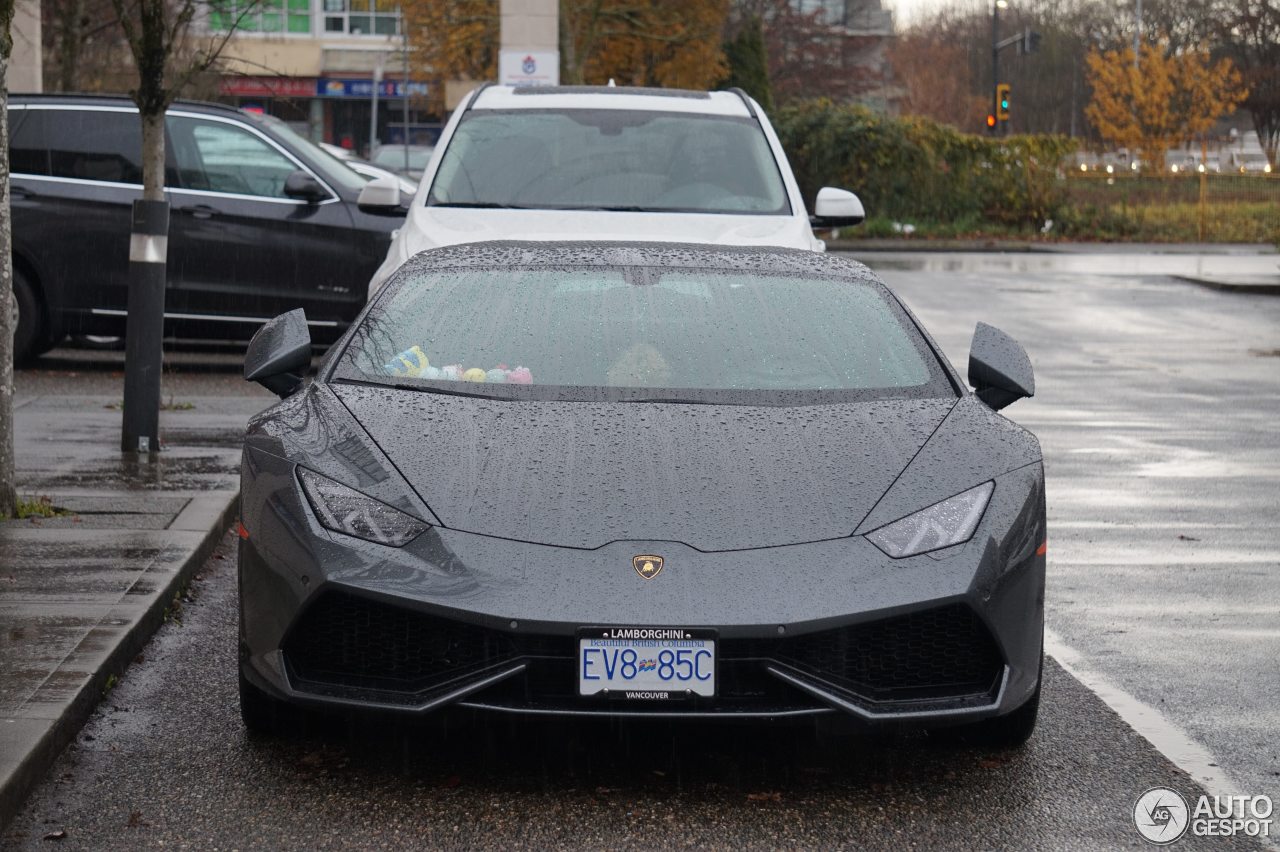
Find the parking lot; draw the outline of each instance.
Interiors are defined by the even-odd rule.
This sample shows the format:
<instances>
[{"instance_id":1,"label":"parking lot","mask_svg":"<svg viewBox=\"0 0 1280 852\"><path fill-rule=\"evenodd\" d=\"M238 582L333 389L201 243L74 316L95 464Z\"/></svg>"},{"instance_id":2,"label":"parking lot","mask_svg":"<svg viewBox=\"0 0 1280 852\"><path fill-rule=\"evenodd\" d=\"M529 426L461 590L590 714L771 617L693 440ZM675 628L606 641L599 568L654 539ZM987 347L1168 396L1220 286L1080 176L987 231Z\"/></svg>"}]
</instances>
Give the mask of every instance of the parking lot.
<instances>
[{"instance_id":1,"label":"parking lot","mask_svg":"<svg viewBox=\"0 0 1280 852\"><path fill-rule=\"evenodd\" d=\"M963 371L969 336L977 319L999 326L1025 343L1037 372L1037 396L1004 412L1039 435L1045 453L1050 530L1047 617L1053 661L1048 666L1041 725L1028 749L1001 757L923 733L870 738L808 727L564 723L450 716L432 725L332 727L271 744L246 739L235 709L235 540L229 537L195 582L180 623L168 623L115 689L2 839L7 848L47 848L46 834L64 832L63 847L335 848L365 846L529 848L790 847L1136 848L1144 845L1132 823L1133 802L1146 788L1165 784L1189 797L1201 791L1280 795L1280 677L1280 539L1273 513L1280 496L1280 298L1218 292L1143 271L1128 259L1110 264L966 256L868 256ZM17 376L18 397L51 392L111 394L119 385L114 355L63 349ZM167 395L251 394L228 353L173 354ZM1254 848L1253 840L1187 837L1180 848Z\"/></svg>"}]
</instances>

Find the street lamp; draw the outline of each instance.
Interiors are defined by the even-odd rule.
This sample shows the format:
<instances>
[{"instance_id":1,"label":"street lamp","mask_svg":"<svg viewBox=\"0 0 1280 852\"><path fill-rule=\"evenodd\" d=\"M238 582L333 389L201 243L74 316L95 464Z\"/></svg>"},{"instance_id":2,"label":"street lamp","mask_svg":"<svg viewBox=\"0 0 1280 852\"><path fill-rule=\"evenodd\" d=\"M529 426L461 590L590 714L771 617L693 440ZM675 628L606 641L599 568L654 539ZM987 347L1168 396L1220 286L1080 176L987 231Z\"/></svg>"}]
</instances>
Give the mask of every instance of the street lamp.
<instances>
[{"instance_id":1,"label":"street lamp","mask_svg":"<svg viewBox=\"0 0 1280 852\"><path fill-rule=\"evenodd\" d=\"M993 90L993 107L991 114L998 118L1001 114L998 90L1000 84L999 69L999 10L1008 8L1008 0L994 0L992 15L992 59L993 77L992 82ZM1000 130L998 122L990 126L994 135L999 135Z\"/></svg>"},{"instance_id":2,"label":"street lamp","mask_svg":"<svg viewBox=\"0 0 1280 852\"><path fill-rule=\"evenodd\" d=\"M1135 29L1133 42L1134 62L1135 70L1139 67L1142 27L1142 0L1135 0ZM1123 0L1117 5L1123 5Z\"/></svg>"}]
</instances>

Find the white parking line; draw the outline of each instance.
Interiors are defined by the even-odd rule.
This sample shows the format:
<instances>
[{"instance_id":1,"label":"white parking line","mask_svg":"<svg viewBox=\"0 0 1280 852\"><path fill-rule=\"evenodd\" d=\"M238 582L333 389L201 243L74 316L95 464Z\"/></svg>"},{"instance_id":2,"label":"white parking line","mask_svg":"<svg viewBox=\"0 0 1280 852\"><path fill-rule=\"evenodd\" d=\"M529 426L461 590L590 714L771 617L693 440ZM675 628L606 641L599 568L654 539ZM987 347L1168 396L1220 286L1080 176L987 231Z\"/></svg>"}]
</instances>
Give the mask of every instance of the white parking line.
<instances>
[{"instance_id":1,"label":"white parking line","mask_svg":"<svg viewBox=\"0 0 1280 852\"><path fill-rule=\"evenodd\" d=\"M1186 772L1210 794L1222 796L1238 795L1238 789L1208 750L1198 743L1155 708L1127 693L1098 673L1087 668L1083 656L1065 644L1053 630L1045 628L1045 650L1071 675L1110 707L1132 728L1179 768Z\"/></svg>"}]
</instances>

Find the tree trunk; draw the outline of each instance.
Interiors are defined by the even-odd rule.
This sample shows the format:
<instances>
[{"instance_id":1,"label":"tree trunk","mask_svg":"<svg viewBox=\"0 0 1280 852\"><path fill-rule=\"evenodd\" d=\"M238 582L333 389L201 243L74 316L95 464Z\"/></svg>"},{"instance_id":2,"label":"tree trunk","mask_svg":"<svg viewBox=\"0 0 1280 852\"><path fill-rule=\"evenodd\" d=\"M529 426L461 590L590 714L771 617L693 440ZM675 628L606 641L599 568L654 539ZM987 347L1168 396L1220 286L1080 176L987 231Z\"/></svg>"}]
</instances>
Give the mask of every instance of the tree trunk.
<instances>
[{"instance_id":1,"label":"tree trunk","mask_svg":"<svg viewBox=\"0 0 1280 852\"><path fill-rule=\"evenodd\" d=\"M78 74L80 50L82 45L81 22L84 13L82 0L65 0L59 11L58 44L59 87L62 92L74 92L78 90Z\"/></svg>"},{"instance_id":2,"label":"tree trunk","mask_svg":"<svg viewBox=\"0 0 1280 852\"><path fill-rule=\"evenodd\" d=\"M165 142L164 127L165 115L163 109L157 114L142 114L142 158L144 191L143 196L144 200L164 201L165 157Z\"/></svg>"},{"instance_id":3,"label":"tree trunk","mask_svg":"<svg viewBox=\"0 0 1280 852\"><path fill-rule=\"evenodd\" d=\"M14 11L14 0L0 0L0 518L13 517L16 509L16 485L13 424L13 354L14 328L12 277L12 243L9 186L9 155L7 109L7 69L12 47L10 28Z\"/></svg>"}]
</instances>

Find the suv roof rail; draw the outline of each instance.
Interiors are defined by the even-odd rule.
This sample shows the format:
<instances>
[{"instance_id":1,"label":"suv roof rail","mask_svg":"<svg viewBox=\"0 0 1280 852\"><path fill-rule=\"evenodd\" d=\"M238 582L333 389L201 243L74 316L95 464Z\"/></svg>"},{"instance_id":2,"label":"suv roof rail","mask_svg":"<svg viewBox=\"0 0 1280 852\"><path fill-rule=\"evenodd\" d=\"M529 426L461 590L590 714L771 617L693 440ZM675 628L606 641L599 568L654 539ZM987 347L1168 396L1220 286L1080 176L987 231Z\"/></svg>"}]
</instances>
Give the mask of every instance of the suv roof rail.
<instances>
[{"instance_id":1,"label":"suv roof rail","mask_svg":"<svg viewBox=\"0 0 1280 852\"><path fill-rule=\"evenodd\" d=\"M477 102L482 93L488 88L495 84L491 81L486 81L479 86L468 101L463 109L464 114L471 109L473 105Z\"/></svg>"},{"instance_id":2,"label":"suv roof rail","mask_svg":"<svg viewBox=\"0 0 1280 852\"><path fill-rule=\"evenodd\" d=\"M21 102L32 101L65 102L100 101L125 102L133 106L137 105L129 94L121 93L60 92L52 93L18 93L9 94L9 100ZM170 106L195 106L240 113L240 108L228 104L196 99L183 99L173 100Z\"/></svg>"},{"instance_id":3,"label":"suv roof rail","mask_svg":"<svg viewBox=\"0 0 1280 852\"><path fill-rule=\"evenodd\" d=\"M758 116L756 111L748 94L740 87L732 87L727 90L739 96L743 102L751 118L758 120Z\"/></svg>"}]
</instances>

